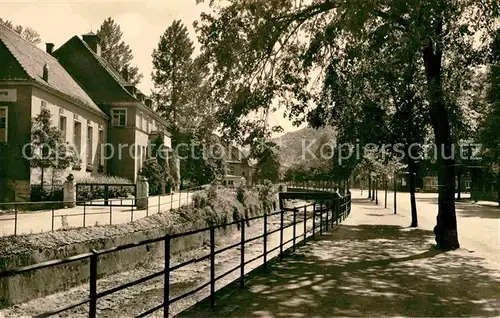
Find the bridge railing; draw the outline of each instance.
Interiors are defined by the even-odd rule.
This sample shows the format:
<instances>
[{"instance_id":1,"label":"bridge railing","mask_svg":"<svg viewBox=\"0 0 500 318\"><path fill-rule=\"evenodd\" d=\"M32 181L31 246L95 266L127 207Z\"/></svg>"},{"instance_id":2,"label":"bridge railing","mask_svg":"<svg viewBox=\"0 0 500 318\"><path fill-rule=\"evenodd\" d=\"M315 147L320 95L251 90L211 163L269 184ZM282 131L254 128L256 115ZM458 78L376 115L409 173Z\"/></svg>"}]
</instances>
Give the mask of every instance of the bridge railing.
<instances>
[{"instance_id":1,"label":"bridge railing","mask_svg":"<svg viewBox=\"0 0 500 318\"><path fill-rule=\"evenodd\" d=\"M216 282L233 273L239 271L239 285L244 288L245 276L245 266L262 259L262 266L266 269L270 261L269 256L274 252L278 252L278 257L281 262L285 253L290 250L295 250L299 243L306 245L308 240L315 239L347 218L351 210L351 197L349 192L344 197L332 196L332 200L302 206L291 209L283 209L279 211L229 223L176 234L167 234L163 237L143 241L119 246L104 250L96 250L64 259L60 259L0 272L0 280L5 280L18 275L29 275L38 270L73 263L79 261L89 261L89 286L88 297L64 307L40 314L36 317L48 317L62 313L86 304L89 306L88 317L96 317L98 301L107 296L125 289L151 280L156 278L163 277L163 301L156 306L142 313L136 317L144 317L163 309L164 317L168 317L171 305L185 298L209 288L209 296L211 307L215 307L216 299ZM99 267L99 259L103 256L130 249L148 245L155 243L164 243L164 269L133 281L105 290L98 290L97 286ZM210 260L209 281L180 295L172 297L170 288L172 273L188 265L205 260ZM172 254L171 247L174 239L200 234L209 232L210 252L203 256L190 259L177 264L171 264ZM238 265L222 274L216 276L215 257L223 252L240 248L240 261ZM239 225L241 234L239 242L216 250L216 231L233 225ZM246 238L245 223L252 220L262 220L263 233L255 237ZM248 244L258 240L262 241L262 254L249 260L245 254L245 250ZM279 244L273 248L269 243L269 237L279 232ZM269 220L274 217L279 217L279 227L273 230L269 229ZM285 241L285 231L292 227L292 233L289 239ZM285 217L291 218L291 222L285 224ZM307 225L312 219L312 227ZM299 234L298 229L304 232Z\"/></svg>"}]
</instances>

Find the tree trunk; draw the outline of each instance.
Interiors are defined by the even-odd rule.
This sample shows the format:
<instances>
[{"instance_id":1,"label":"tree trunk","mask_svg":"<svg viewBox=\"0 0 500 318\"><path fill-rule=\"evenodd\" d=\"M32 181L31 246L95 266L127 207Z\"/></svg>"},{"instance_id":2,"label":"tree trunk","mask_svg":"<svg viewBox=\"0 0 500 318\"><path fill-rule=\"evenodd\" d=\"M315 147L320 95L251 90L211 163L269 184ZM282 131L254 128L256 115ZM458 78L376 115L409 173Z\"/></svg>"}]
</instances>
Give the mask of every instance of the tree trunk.
<instances>
[{"instance_id":1,"label":"tree trunk","mask_svg":"<svg viewBox=\"0 0 500 318\"><path fill-rule=\"evenodd\" d=\"M379 201L378 203L378 191L379 193L378 189L379 191L378 186L378 181L376 178L375 183L375 201L378 206Z\"/></svg>"},{"instance_id":2,"label":"tree trunk","mask_svg":"<svg viewBox=\"0 0 500 318\"><path fill-rule=\"evenodd\" d=\"M388 188L388 183L387 176L384 181L385 191L384 204L384 208L387 208L387 204Z\"/></svg>"},{"instance_id":3,"label":"tree trunk","mask_svg":"<svg viewBox=\"0 0 500 318\"><path fill-rule=\"evenodd\" d=\"M441 70L442 54L439 44L435 47L431 39L425 39L422 43L422 50L427 81L428 99L430 106L430 116L438 151L438 186L439 191L437 223L434 230L437 247L446 250L459 248L457 225L455 206L455 161L452 155L452 144L451 131L448 117L448 113L445 107L441 77ZM442 20L438 17L436 31L439 36L442 32Z\"/></svg>"},{"instance_id":4,"label":"tree trunk","mask_svg":"<svg viewBox=\"0 0 500 318\"><path fill-rule=\"evenodd\" d=\"M415 183L416 176L415 161L410 157L412 156L408 156L408 160L409 182L410 197L411 209L411 223L410 227L418 227L418 220L416 202L415 194L416 190Z\"/></svg>"},{"instance_id":5,"label":"tree trunk","mask_svg":"<svg viewBox=\"0 0 500 318\"><path fill-rule=\"evenodd\" d=\"M497 195L498 205L500 206L500 168L497 174L497 183L496 181Z\"/></svg>"},{"instance_id":6,"label":"tree trunk","mask_svg":"<svg viewBox=\"0 0 500 318\"><path fill-rule=\"evenodd\" d=\"M394 193L394 214L397 214L397 182L396 173L394 173L394 179L393 183Z\"/></svg>"},{"instance_id":7,"label":"tree trunk","mask_svg":"<svg viewBox=\"0 0 500 318\"><path fill-rule=\"evenodd\" d=\"M43 192L44 177L44 169L45 168L41 167L41 184L42 190Z\"/></svg>"},{"instance_id":8,"label":"tree trunk","mask_svg":"<svg viewBox=\"0 0 500 318\"><path fill-rule=\"evenodd\" d=\"M375 199L375 182L376 181L372 180L372 194L371 201L374 201Z\"/></svg>"},{"instance_id":9,"label":"tree trunk","mask_svg":"<svg viewBox=\"0 0 500 318\"><path fill-rule=\"evenodd\" d=\"M371 176L369 176L368 179L368 197L370 200L371 196L371 190L372 192L371 187Z\"/></svg>"}]
</instances>

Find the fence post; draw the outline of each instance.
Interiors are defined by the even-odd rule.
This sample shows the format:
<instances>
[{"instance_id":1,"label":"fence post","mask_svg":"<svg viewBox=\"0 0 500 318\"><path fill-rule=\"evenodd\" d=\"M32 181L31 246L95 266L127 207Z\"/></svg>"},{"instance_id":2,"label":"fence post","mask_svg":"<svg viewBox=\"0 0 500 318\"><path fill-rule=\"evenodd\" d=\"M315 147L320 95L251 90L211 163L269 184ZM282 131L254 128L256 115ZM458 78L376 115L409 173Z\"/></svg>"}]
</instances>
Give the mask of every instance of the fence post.
<instances>
[{"instance_id":1,"label":"fence post","mask_svg":"<svg viewBox=\"0 0 500 318\"><path fill-rule=\"evenodd\" d=\"M84 200L83 215L83 226L85 229L86 225L86 203Z\"/></svg>"},{"instance_id":2,"label":"fence post","mask_svg":"<svg viewBox=\"0 0 500 318\"><path fill-rule=\"evenodd\" d=\"M160 204L161 206L160 202L161 194L159 194L158 197L158 213L160 213Z\"/></svg>"},{"instance_id":3,"label":"fence post","mask_svg":"<svg viewBox=\"0 0 500 318\"><path fill-rule=\"evenodd\" d=\"M325 228L328 233L329 225L329 207L328 200L325 204L326 211Z\"/></svg>"},{"instance_id":4,"label":"fence post","mask_svg":"<svg viewBox=\"0 0 500 318\"><path fill-rule=\"evenodd\" d=\"M113 206L112 201L109 206L110 206L110 218L109 216L110 220L110 225L112 225L112 204Z\"/></svg>"},{"instance_id":5,"label":"fence post","mask_svg":"<svg viewBox=\"0 0 500 318\"><path fill-rule=\"evenodd\" d=\"M182 181L179 187L179 196L178 207L179 209L181 205L181 201L182 193L181 191L182 187Z\"/></svg>"},{"instance_id":6,"label":"fence post","mask_svg":"<svg viewBox=\"0 0 500 318\"><path fill-rule=\"evenodd\" d=\"M307 233L307 205L305 205L304 208L304 216L303 232L303 236L304 246L306 245Z\"/></svg>"},{"instance_id":7,"label":"fence post","mask_svg":"<svg viewBox=\"0 0 500 318\"><path fill-rule=\"evenodd\" d=\"M54 231L54 204L52 204L51 215L52 220L51 221L51 230Z\"/></svg>"},{"instance_id":8,"label":"fence post","mask_svg":"<svg viewBox=\"0 0 500 318\"><path fill-rule=\"evenodd\" d=\"M173 205L174 193L171 193L170 200L171 200L170 205L170 211L172 211L173 207ZM171 190L172 192L172 189Z\"/></svg>"},{"instance_id":9,"label":"fence post","mask_svg":"<svg viewBox=\"0 0 500 318\"><path fill-rule=\"evenodd\" d=\"M284 211L285 210L281 209L280 214L280 261L283 261L283 250L284 232Z\"/></svg>"},{"instance_id":10,"label":"fence post","mask_svg":"<svg viewBox=\"0 0 500 318\"><path fill-rule=\"evenodd\" d=\"M134 205L132 205L131 210L131 222L133 222L134 209Z\"/></svg>"},{"instance_id":11,"label":"fence post","mask_svg":"<svg viewBox=\"0 0 500 318\"><path fill-rule=\"evenodd\" d=\"M94 318L96 317L97 303L97 269L98 255L95 250L92 250L92 254L90 258L90 271L89 292L89 296L90 300L89 307L89 317Z\"/></svg>"},{"instance_id":12,"label":"fence post","mask_svg":"<svg viewBox=\"0 0 500 318\"><path fill-rule=\"evenodd\" d=\"M294 253L296 249L296 230L297 212L297 208L294 208L293 213L293 249Z\"/></svg>"},{"instance_id":13,"label":"fence post","mask_svg":"<svg viewBox=\"0 0 500 318\"><path fill-rule=\"evenodd\" d=\"M321 202L320 205L320 235L323 235L323 202Z\"/></svg>"},{"instance_id":14,"label":"fence post","mask_svg":"<svg viewBox=\"0 0 500 318\"><path fill-rule=\"evenodd\" d=\"M210 229L210 298L211 308L213 309L215 306L215 230L214 226L211 226Z\"/></svg>"},{"instance_id":15,"label":"fence post","mask_svg":"<svg viewBox=\"0 0 500 318\"><path fill-rule=\"evenodd\" d=\"M267 210L264 215L264 225L263 244L263 259L264 269L267 270Z\"/></svg>"},{"instance_id":16,"label":"fence post","mask_svg":"<svg viewBox=\"0 0 500 318\"><path fill-rule=\"evenodd\" d=\"M241 245L240 249L241 253L240 258L240 287L243 288L244 286L244 276L245 256L245 220L241 220Z\"/></svg>"},{"instance_id":17,"label":"fence post","mask_svg":"<svg viewBox=\"0 0 500 318\"><path fill-rule=\"evenodd\" d=\"M104 187L104 205L108 205L109 193L109 187L110 186L106 185Z\"/></svg>"},{"instance_id":18,"label":"fence post","mask_svg":"<svg viewBox=\"0 0 500 318\"><path fill-rule=\"evenodd\" d=\"M170 273L170 251L171 239L169 234L165 235L164 248L164 296L164 318L168 318L169 310L169 301L170 287L169 283Z\"/></svg>"},{"instance_id":19,"label":"fence post","mask_svg":"<svg viewBox=\"0 0 500 318\"><path fill-rule=\"evenodd\" d=\"M331 227L333 230L335 218L335 203L335 199L330 202L331 216Z\"/></svg>"},{"instance_id":20,"label":"fence post","mask_svg":"<svg viewBox=\"0 0 500 318\"><path fill-rule=\"evenodd\" d=\"M313 218L312 236L313 240L315 239L315 234L316 218L316 203L314 203L313 206L313 215L312 220Z\"/></svg>"}]
</instances>

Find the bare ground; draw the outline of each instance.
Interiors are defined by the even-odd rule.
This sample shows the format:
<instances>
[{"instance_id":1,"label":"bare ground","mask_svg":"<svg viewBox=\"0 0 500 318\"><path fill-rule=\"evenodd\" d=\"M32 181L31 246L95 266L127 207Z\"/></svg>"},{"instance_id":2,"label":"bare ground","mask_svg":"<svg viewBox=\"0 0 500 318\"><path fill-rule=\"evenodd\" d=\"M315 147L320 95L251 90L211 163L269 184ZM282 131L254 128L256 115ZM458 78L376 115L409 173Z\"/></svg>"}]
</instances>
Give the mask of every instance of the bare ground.
<instances>
[{"instance_id":1,"label":"bare ground","mask_svg":"<svg viewBox=\"0 0 500 318\"><path fill-rule=\"evenodd\" d=\"M463 248L455 251L445 252L433 249L434 235L429 229L408 229L409 213L395 215L391 211L364 200L354 200L352 213L345 224L319 241L313 241L281 262L274 262L267 273L257 272L250 274L244 289L232 285L216 294L218 299L224 299L224 303L211 310L206 300L182 313L178 317L323 317L346 316L385 317L454 317L458 316L475 317L500 317L500 264L492 262L471 250ZM468 240L464 237L463 243L468 246ZM486 235L483 240L491 239ZM481 231L481 227L474 230Z\"/></svg>"},{"instance_id":2,"label":"bare ground","mask_svg":"<svg viewBox=\"0 0 500 318\"><path fill-rule=\"evenodd\" d=\"M98 300L97 315L103 317L133 317L162 303L163 299L163 276L138 285L134 286L100 299ZM0 317L19 317L36 315L75 303L88 297L89 284L84 284L75 288L8 308L0 310ZM186 266L173 272L170 277L171 285L171 298L189 291L209 281L209 259ZM109 289L163 270L164 266L164 258L159 258L144 267L106 277L98 280L98 292ZM216 255L216 275L222 274L240 264L240 252L238 247ZM170 310L171 314L179 313L209 295L209 290L206 288L196 294L171 305ZM205 246L176 256L170 263L174 265L192 258L206 256L209 252L209 247ZM249 260L262 254L263 242L261 238L245 246L245 258ZM234 231L231 235L217 240L217 249L240 242L240 231ZM85 304L55 317L88 317L88 305ZM246 239L261 235L263 231L263 221L252 221L251 226L246 228ZM217 290L239 278L239 271L235 271L217 282L216 286ZM268 240L268 251L279 245L279 233L273 233ZM269 217L269 232L279 227L279 216ZM262 264L262 258L246 266L245 273ZM291 238L292 228L285 230L285 241ZM297 235L302 235L303 223L298 223L297 228ZM145 220L141 220L140 225L135 225L136 229L146 227ZM284 221L290 223L292 217L289 213ZM161 310L151 316L164 316ZM37 242L30 239L30 247ZM44 233L43 235L56 235L52 233ZM277 255L276 251L268 257ZM125 229L116 229L118 233ZM101 235L109 235L112 233L108 232ZM311 221L308 227L313 226Z\"/></svg>"}]
</instances>

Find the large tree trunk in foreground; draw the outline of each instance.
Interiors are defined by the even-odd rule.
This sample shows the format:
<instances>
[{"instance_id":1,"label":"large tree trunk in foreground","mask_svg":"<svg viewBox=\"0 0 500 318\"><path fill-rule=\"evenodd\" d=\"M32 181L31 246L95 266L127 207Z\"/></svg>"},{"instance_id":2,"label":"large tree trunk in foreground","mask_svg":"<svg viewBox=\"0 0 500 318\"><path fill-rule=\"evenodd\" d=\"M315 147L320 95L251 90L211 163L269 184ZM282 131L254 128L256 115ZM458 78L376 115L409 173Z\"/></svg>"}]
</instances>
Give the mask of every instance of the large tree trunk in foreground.
<instances>
[{"instance_id":1,"label":"large tree trunk in foreground","mask_svg":"<svg viewBox=\"0 0 500 318\"><path fill-rule=\"evenodd\" d=\"M372 180L372 194L371 201L374 201L375 199L375 182L376 181Z\"/></svg>"},{"instance_id":2,"label":"large tree trunk in foreground","mask_svg":"<svg viewBox=\"0 0 500 318\"><path fill-rule=\"evenodd\" d=\"M409 182L410 197L411 209L411 223L410 227L418 227L418 221L417 210L415 194L416 190L416 185L415 187L416 179L416 163L409 155L408 160Z\"/></svg>"},{"instance_id":3,"label":"large tree trunk in foreground","mask_svg":"<svg viewBox=\"0 0 500 318\"><path fill-rule=\"evenodd\" d=\"M371 176L369 176L368 179L368 198L371 198L371 187L372 189L371 184Z\"/></svg>"},{"instance_id":4,"label":"large tree trunk in foreground","mask_svg":"<svg viewBox=\"0 0 500 318\"><path fill-rule=\"evenodd\" d=\"M455 161L452 155L452 144L451 131L448 117L448 113L445 107L441 77L441 69L442 53L439 46L434 46L433 42L429 39L425 39L422 43L422 50L424 61L427 80L428 98L430 106L430 116L438 151L437 157L438 161L438 187L439 191L437 223L434 230L437 247L443 249L455 249L459 247L455 206ZM442 26L438 24L437 31L438 36L442 31Z\"/></svg>"},{"instance_id":5,"label":"large tree trunk in foreground","mask_svg":"<svg viewBox=\"0 0 500 318\"><path fill-rule=\"evenodd\" d=\"M497 174L497 183L496 181L497 195L498 204L500 207L500 169Z\"/></svg>"}]
</instances>

